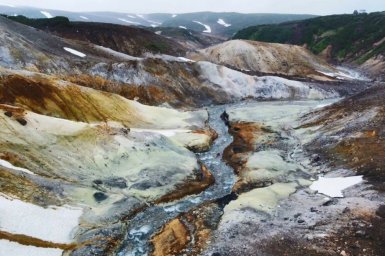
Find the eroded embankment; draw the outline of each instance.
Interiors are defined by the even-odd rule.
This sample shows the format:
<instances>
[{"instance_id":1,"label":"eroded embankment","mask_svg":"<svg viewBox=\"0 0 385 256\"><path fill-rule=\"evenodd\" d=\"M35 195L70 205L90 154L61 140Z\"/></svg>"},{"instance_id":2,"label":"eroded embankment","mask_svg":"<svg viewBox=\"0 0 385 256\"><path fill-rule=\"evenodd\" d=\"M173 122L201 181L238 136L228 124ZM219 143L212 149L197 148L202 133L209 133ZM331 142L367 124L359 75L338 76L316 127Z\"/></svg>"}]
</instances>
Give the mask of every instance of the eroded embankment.
<instances>
[{"instance_id":1,"label":"eroded embankment","mask_svg":"<svg viewBox=\"0 0 385 256\"><path fill-rule=\"evenodd\" d=\"M211 241L203 255L211 255L273 255L281 254L290 255L300 254L315 255L380 255L384 244L383 233L376 225L383 226L381 218L383 195L372 189L371 185L364 182L343 186L343 184L352 178L339 178L338 183L332 183L335 177L346 177L356 175L352 170L331 168L317 155L310 154L303 147L311 144L318 133L313 129L294 129L299 125L298 118L318 105L328 104L330 102L301 102L271 103L267 102L238 108L228 108L230 130L234 137L234 141L225 152L226 160L235 167L238 178L234 190L239 195L224 207L224 212L216 228L212 233ZM319 187L317 181L319 175L325 176L322 182L326 183L326 187ZM341 185L341 196L333 195ZM319 193L311 189L316 185L319 189Z\"/></svg>"}]
</instances>

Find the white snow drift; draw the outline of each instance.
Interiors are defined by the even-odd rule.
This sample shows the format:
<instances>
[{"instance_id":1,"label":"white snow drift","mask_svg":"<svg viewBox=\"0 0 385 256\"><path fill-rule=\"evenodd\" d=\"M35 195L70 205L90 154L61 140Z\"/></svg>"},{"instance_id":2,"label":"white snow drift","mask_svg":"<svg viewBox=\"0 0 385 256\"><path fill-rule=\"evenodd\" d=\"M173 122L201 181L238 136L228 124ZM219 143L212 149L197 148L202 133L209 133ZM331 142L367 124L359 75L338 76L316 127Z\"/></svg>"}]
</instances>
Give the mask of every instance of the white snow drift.
<instances>
[{"instance_id":1,"label":"white snow drift","mask_svg":"<svg viewBox=\"0 0 385 256\"><path fill-rule=\"evenodd\" d=\"M49 13L50 12L44 11L40 11L42 15L43 14L46 18L53 18L54 16Z\"/></svg>"},{"instance_id":2,"label":"white snow drift","mask_svg":"<svg viewBox=\"0 0 385 256\"><path fill-rule=\"evenodd\" d=\"M20 234L56 243L72 243L74 231L77 228L81 214L82 216L82 210L78 208L71 208L66 206L60 207L51 207L45 208L13 198L10 198L0 194L0 224L1 222L0 230L15 234Z\"/></svg>"},{"instance_id":3,"label":"white snow drift","mask_svg":"<svg viewBox=\"0 0 385 256\"><path fill-rule=\"evenodd\" d=\"M205 27L205 30L202 32L207 33L211 33L212 32L211 27L198 21L193 21L193 22L201 25Z\"/></svg>"},{"instance_id":4,"label":"white snow drift","mask_svg":"<svg viewBox=\"0 0 385 256\"><path fill-rule=\"evenodd\" d=\"M83 53L73 49L72 48L64 47L64 50L68 52L70 52L70 53L83 58L86 57L86 54Z\"/></svg>"},{"instance_id":5,"label":"white snow drift","mask_svg":"<svg viewBox=\"0 0 385 256\"><path fill-rule=\"evenodd\" d=\"M217 23L225 27L229 27L232 25L227 23L222 19L218 19Z\"/></svg>"},{"instance_id":6,"label":"white snow drift","mask_svg":"<svg viewBox=\"0 0 385 256\"><path fill-rule=\"evenodd\" d=\"M326 195L330 197L344 197L342 191L347 188L353 186L362 182L363 181L362 176L353 176L351 177L326 178L322 177L321 177L310 186L310 189L317 191L322 194Z\"/></svg>"}]
</instances>

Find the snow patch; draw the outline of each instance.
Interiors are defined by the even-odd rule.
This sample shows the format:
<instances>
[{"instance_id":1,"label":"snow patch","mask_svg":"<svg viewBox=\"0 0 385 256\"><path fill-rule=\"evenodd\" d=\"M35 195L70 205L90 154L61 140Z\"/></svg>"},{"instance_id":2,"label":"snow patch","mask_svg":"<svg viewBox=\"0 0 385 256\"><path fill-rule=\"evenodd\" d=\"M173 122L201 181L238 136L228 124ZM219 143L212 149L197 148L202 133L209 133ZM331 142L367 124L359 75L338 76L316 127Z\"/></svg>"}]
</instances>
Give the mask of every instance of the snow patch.
<instances>
[{"instance_id":1,"label":"snow patch","mask_svg":"<svg viewBox=\"0 0 385 256\"><path fill-rule=\"evenodd\" d=\"M177 17L178 15L177 14L173 14L172 17L173 18Z\"/></svg>"},{"instance_id":2,"label":"snow patch","mask_svg":"<svg viewBox=\"0 0 385 256\"><path fill-rule=\"evenodd\" d=\"M193 21L193 22L201 25L205 27L205 30L202 32L207 33L211 33L212 32L211 27L198 21Z\"/></svg>"},{"instance_id":3,"label":"snow patch","mask_svg":"<svg viewBox=\"0 0 385 256\"><path fill-rule=\"evenodd\" d=\"M11 169L18 171L24 172L32 175L36 175L34 173L27 169L14 166L14 165L7 161L2 159L0 159L0 166L2 166L6 168Z\"/></svg>"},{"instance_id":4,"label":"snow patch","mask_svg":"<svg viewBox=\"0 0 385 256\"><path fill-rule=\"evenodd\" d=\"M127 14L127 17L134 19L136 19L136 17L132 15Z\"/></svg>"},{"instance_id":5,"label":"snow patch","mask_svg":"<svg viewBox=\"0 0 385 256\"><path fill-rule=\"evenodd\" d=\"M50 12L44 11L40 11L41 15L42 14L47 18L53 18L54 16L49 13Z\"/></svg>"},{"instance_id":6,"label":"snow patch","mask_svg":"<svg viewBox=\"0 0 385 256\"><path fill-rule=\"evenodd\" d=\"M166 137L172 137L176 135L178 133L188 133L192 131L190 130L172 129L163 129L165 130L157 129L146 129L134 128L129 129L133 132L146 132L160 134Z\"/></svg>"},{"instance_id":7,"label":"snow patch","mask_svg":"<svg viewBox=\"0 0 385 256\"><path fill-rule=\"evenodd\" d=\"M7 240L0 240L0 255L8 255L21 256L25 255L32 256L62 256L63 252L62 250L58 249L50 248L46 248L30 246L22 245L18 243L9 241Z\"/></svg>"},{"instance_id":8,"label":"snow patch","mask_svg":"<svg viewBox=\"0 0 385 256\"><path fill-rule=\"evenodd\" d=\"M137 17L144 19L144 16L141 14L136 14Z\"/></svg>"},{"instance_id":9,"label":"snow patch","mask_svg":"<svg viewBox=\"0 0 385 256\"><path fill-rule=\"evenodd\" d=\"M188 30L187 29L187 27L183 26L179 26L179 28L184 29Z\"/></svg>"},{"instance_id":10,"label":"snow patch","mask_svg":"<svg viewBox=\"0 0 385 256\"><path fill-rule=\"evenodd\" d=\"M177 59L183 62L194 62L196 61L183 57L178 57Z\"/></svg>"},{"instance_id":11,"label":"snow patch","mask_svg":"<svg viewBox=\"0 0 385 256\"><path fill-rule=\"evenodd\" d=\"M321 177L310 186L310 189L317 191L322 194L326 195L330 197L344 197L342 191L347 188L353 186L362 182L363 180L362 176L354 176L350 177L328 178Z\"/></svg>"},{"instance_id":12,"label":"snow patch","mask_svg":"<svg viewBox=\"0 0 385 256\"><path fill-rule=\"evenodd\" d=\"M321 99L338 96L334 93L325 91L319 88L308 86L305 82L294 81L279 77L269 76L260 77L252 76L230 69L226 67L217 65L207 62L202 61L197 63L200 67L201 77L216 85L217 88L234 98L239 99L250 97L269 99L288 99L292 98L303 99Z\"/></svg>"},{"instance_id":13,"label":"snow patch","mask_svg":"<svg viewBox=\"0 0 385 256\"><path fill-rule=\"evenodd\" d=\"M96 45L95 48L97 49L105 52L116 57L131 61L139 61L143 59L141 58L135 57L124 53L118 52L112 49L105 47Z\"/></svg>"},{"instance_id":14,"label":"snow patch","mask_svg":"<svg viewBox=\"0 0 385 256\"><path fill-rule=\"evenodd\" d=\"M130 21L126 19L122 18L118 18L118 20L131 24L138 25L139 25L142 23Z\"/></svg>"},{"instance_id":15,"label":"snow patch","mask_svg":"<svg viewBox=\"0 0 385 256\"><path fill-rule=\"evenodd\" d=\"M1 222L0 230L15 234L20 234L56 243L71 243L73 239L74 230L78 227L79 219L82 214L82 209L66 206L60 207L52 206L45 208L29 203L22 201L18 199L10 198L0 194L0 224Z\"/></svg>"},{"instance_id":16,"label":"snow patch","mask_svg":"<svg viewBox=\"0 0 385 256\"><path fill-rule=\"evenodd\" d=\"M349 69L344 67L337 67L338 72L326 72L318 70L316 71L327 76L342 80L356 80L365 81L369 81L371 80L362 74L354 70Z\"/></svg>"},{"instance_id":17,"label":"snow patch","mask_svg":"<svg viewBox=\"0 0 385 256\"><path fill-rule=\"evenodd\" d=\"M90 19L84 16L80 16L80 18L85 20L89 20Z\"/></svg>"},{"instance_id":18,"label":"snow patch","mask_svg":"<svg viewBox=\"0 0 385 256\"><path fill-rule=\"evenodd\" d=\"M156 31L155 34L160 35L162 34L162 31Z\"/></svg>"},{"instance_id":19,"label":"snow patch","mask_svg":"<svg viewBox=\"0 0 385 256\"><path fill-rule=\"evenodd\" d=\"M222 19L218 19L217 23L225 27L229 27L232 25L227 23Z\"/></svg>"},{"instance_id":20,"label":"snow patch","mask_svg":"<svg viewBox=\"0 0 385 256\"><path fill-rule=\"evenodd\" d=\"M80 57L82 58L86 57L86 54L83 53L73 49L72 48L64 47L63 49L68 52L75 55Z\"/></svg>"}]
</instances>

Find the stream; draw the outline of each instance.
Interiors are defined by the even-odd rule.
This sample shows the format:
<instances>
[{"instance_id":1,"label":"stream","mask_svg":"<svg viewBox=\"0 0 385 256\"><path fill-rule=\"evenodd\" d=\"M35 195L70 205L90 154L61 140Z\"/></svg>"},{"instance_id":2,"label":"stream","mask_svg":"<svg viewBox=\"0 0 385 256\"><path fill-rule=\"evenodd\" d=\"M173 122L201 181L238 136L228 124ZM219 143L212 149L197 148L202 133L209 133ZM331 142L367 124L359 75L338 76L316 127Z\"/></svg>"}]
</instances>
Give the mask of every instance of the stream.
<instances>
[{"instance_id":1,"label":"stream","mask_svg":"<svg viewBox=\"0 0 385 256\"><path fill-rule=\"evenodd\" d=\"M205 202L222 198L230 194L236 179L232 168L222 161L222 154L225 149L232 141L232 136L228 133L228 129L224 122L220 117L223 112L231 113L229 117L240 115L242 120L253 122L257 121L274 126L284 134L286 134L282 139L290 142L293 147L289 150L286 164L297 164L302 165L304 172L307 169L301 162L296 155L302 155L299 139L285 129L291 129L296 123L298 117L314 109L319 108L337 101L337 99L319 101L314 100L300 101L283 101L265 102L247 101L231 104L217 106L213 106L206 108L209 114L209 126L217 132L218 136L214 143L209 151L202 153L197 153L198 158L209 170L215 176L215 183L207 189L199 194L186 197L168 204L156 205L151 206L131 219L128 224L128 234L120 250L119 256L140 256L149 255L151 248L149 242L154 233L158 232L166 223L175 218L181 213L187 212Z\"/></svg>"},{"instance_id":2,"label":"stream","mask_svg":"<svg viewBox=\"0 0 385 256\"><path fill-rule=\"evenodd\" d=\"M235 176L232 169L222 161L222 153L227 146L232 142L232 137L228 132L227 127L221 118L221 114L227 109L229 105L206 107L209 114L209 121L208 125L217 132L218 136L209 151L202 153L197 153L198 158L209 170L215 178L215 183L207 189L199 194L186 197L168 204L158 205L151 206L131 219L128 224L128 233L126 239L121 248L123 248L118 255L121 256L141 256L148 255L150 248L149 241L152 235L159 230L165 224L179 215L180 213L187 212L205 202L221 198L231 193L232 188L235 181Z\"/></svg>"}]
</instances>

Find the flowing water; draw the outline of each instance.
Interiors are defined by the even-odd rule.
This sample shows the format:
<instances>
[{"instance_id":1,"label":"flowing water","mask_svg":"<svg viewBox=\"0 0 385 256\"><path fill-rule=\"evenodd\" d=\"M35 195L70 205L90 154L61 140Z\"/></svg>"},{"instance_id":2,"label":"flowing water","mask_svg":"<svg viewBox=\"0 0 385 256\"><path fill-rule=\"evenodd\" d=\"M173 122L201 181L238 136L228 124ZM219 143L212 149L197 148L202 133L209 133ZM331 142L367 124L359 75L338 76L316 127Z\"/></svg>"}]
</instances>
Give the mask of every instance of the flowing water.
<instances>
[{"instance_id":1,"label":"flowing water","mask_svg":"<svg viewBox=\"0 0 385 256\"><path fill-rule=\"evenodd\" d=\"M209 151L197 154L198 159L208 168L215 178L215 183L207 189L198 195L189 196L169 204L159 205L155 205L148 208L134 217L128 224L128 233L125 242L122 247L123 248L119 254L121 256L139 256L148 255L149 249L149 238L165 224L183 212L187 212L204 202L221 198L231 193L232 187L235 181L235 177L232 168L225 164L222 160L222 153L227 146L232 142L232 138L227 131L227 127L220 117L227 107L226 105L220 106L207 107L209 114L209 126L217 132L218 136Z\"/></svg>"},{"instance_id":2,"label":"flowing water","mask_svg":"<svg viewBox=\"0 0 385 256\"><path fill-rule=\"evenodd\" d=\"M239 103L210 107L206 108L209 113L209 126L215 130L218 134L218 138L214 143L208 152L197 154L198 159L208 168L215 178L215 184L210 187L198 195L189 196L168 204L151 206L131 219L128 224L128 233L119 255L122 256L141 256L149 254L150 247L149 240L154 233L160 230L162 226L182 213L187 212L205 202L221 198L230 194L236 178L231 167L225 164L222 160L222 154L224 150L232 141L232 137L228 132L227 127L220 116L225 111L232 114L240 116L242 120L254 122L256 121L265 122L271 125L282 126L283 135L287 125L294 124L299 116L313 109L335 102L337 100L325 100L323 101L297 101L251 102L247 101ZM297 154L301 154L301 150L298 146L294 146L289 152L288 162L297 162L293 158ZM299 145L295 136L289 134L283 139L290 140L295 145Z\"/></svg>"}]
</instances>

